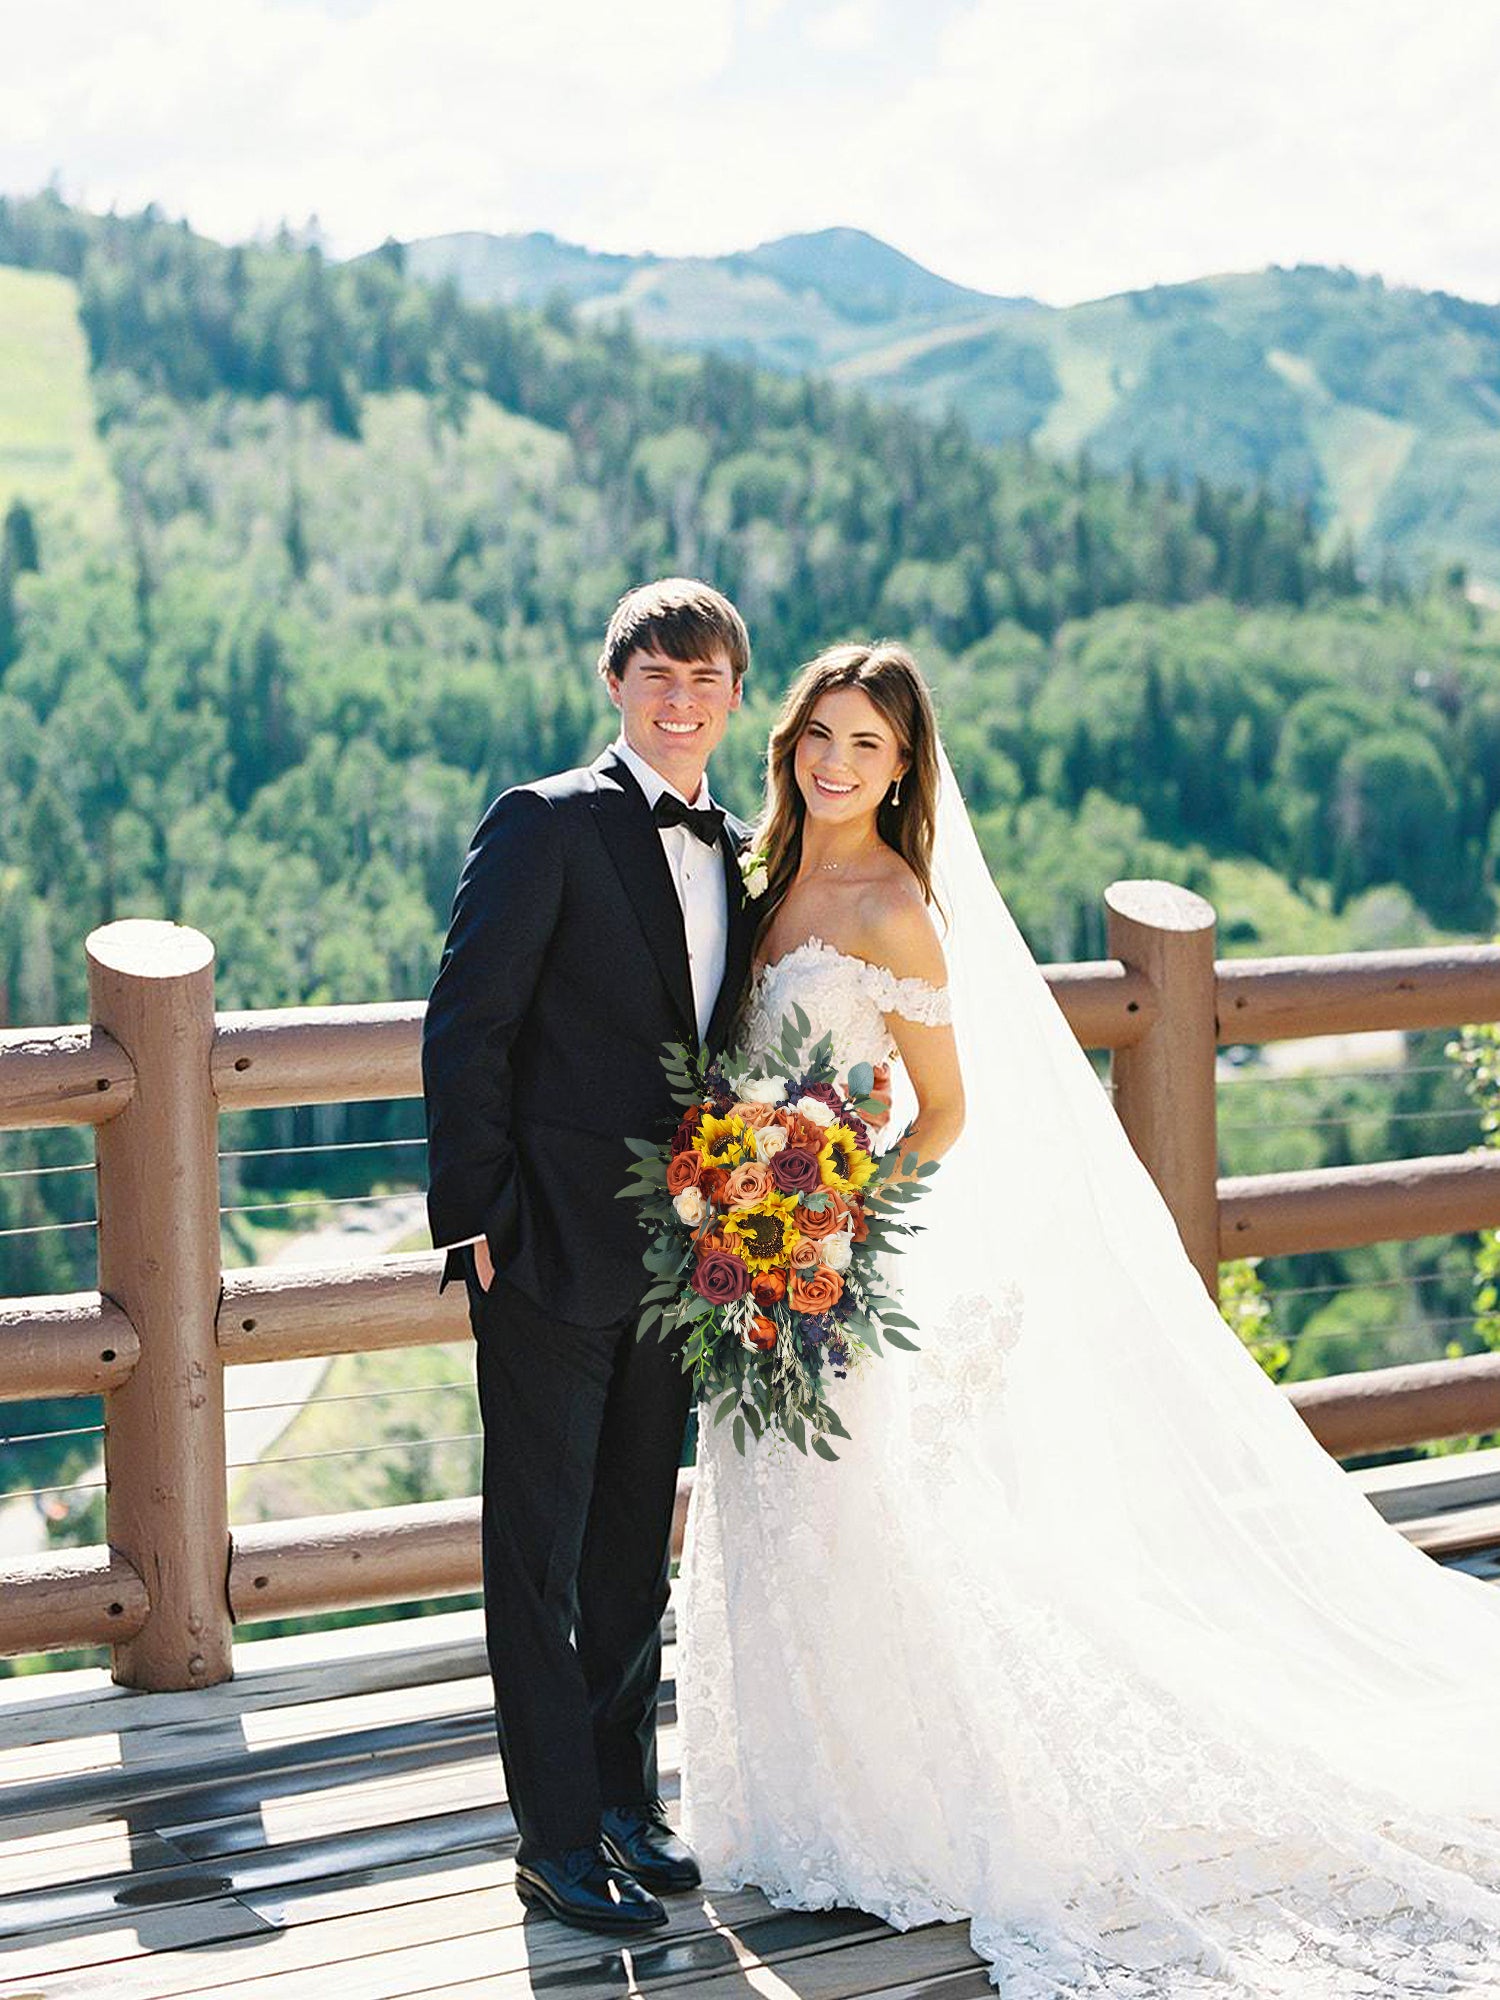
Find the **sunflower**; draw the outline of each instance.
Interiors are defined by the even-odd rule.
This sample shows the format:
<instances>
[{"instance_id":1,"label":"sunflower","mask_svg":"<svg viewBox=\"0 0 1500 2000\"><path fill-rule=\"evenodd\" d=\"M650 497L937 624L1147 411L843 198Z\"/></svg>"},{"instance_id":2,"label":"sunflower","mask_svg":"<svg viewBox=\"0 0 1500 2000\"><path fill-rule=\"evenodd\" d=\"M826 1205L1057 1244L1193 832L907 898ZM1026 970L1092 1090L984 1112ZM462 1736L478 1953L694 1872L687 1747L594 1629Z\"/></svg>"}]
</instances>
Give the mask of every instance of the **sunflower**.
<instances>
[{"instance_id":1,"label":"sunflower","mask_svg":"<svg viewBox=\"0 0 1500 2000\"><path fill-rule=\"evenodd\" d=\"M741 1118L732 1114L721 1116L706 1112L694 1136L693 1145L706 1166L729 1170L745 1161L756 1158L754 1134Z\"/></svg>"},{"instance_id":2,"label":"sunflower","mask_svg":"<svg viewBox=\"0 0 1500 2000\"><path fill-rule=\"evenodd\" d=\"M876 1172L875 1162L861 1146L855 1134L847 1125L836 1123L828 1128L818 1155L823 1185L841 1194L854 1194L863 1189Z\"/></svg>"},{"instance_id":3,"label":"sunflower","mask_svg":"<svg viewBox=\"0 0 1500 2000\"><path fill-rule=\"evenodd\" d=\"M754 1275L784 1264L788 1252L798 1236L793 1216L797 1204L796 1197L772 1193L744 1208L732 1210L722 1218L719 1227L731 1241L734 1249Z\"/></svg>"}]
</instances>

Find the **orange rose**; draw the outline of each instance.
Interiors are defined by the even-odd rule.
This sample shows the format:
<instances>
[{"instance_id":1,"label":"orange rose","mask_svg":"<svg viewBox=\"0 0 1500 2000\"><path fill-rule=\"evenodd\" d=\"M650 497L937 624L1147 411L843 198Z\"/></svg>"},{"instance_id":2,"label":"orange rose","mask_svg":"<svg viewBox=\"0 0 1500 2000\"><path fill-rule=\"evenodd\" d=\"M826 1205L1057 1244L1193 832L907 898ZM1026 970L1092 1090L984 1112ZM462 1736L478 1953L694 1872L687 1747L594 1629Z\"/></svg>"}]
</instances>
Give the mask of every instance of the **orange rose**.
<instances>
[{"instance_id":1,"label":"orange rose","mask_svg":"<svg viewBox=\"0 0 1500 2000\"><path fill-rule=\"evenodd\" d=\"M817 1124L798 1113L792 1112L786 1118L783 1128L787 1131L789 1147L805 1147L815 1154L819 1153L826 1142L827 1134Z\"/></svg>"},{"instance_id":2,"label":"orange rose","mask_svg":"<svg viewBox=\"0 0 1500 2000\"><path fill-rule=\"evenodd\" d=\"M728 1237L718 1230L708 1230L698 1238L694 1246L696 1255L700 1258L715 1253L736 1254L737 1247Z\"/></svg>"},{"instance_id":3,"label":"orange rose","mask_svg":"<svg viewBox=\"0 0 1500 2000\"><path fill-rule=\"evenodd\" d=\"M760 1129L772 1123L774 1114L774 1106L762 1103L738 1102L731 1107L731 1115L740 1118L745 1125L752 1129Z\"/></svg>"},{"instance_id":4,"label":"orange rose","mask_svg":"<svg viewBox=\"0 0 1500 2000\"><path fill-rule=\"evenodd\" d=\"M728 1179L728 1173L722 1168L701 1167L698 1183L707 1199L719 1208L725 1205L725 1190Z\"/></svg>"},{"instance_id":5,"label":"orange rose","mask_svg":"<svg viewBox=\"0 0 1500 2000\"><path fill-rule=\"evenodd\" d=\"M730 1207L740 1208L762 1200L771 1190L772 1184L769 1170L761 1162L743 1162L729 1173L725 1182L724 1197Z\"/></svg>"},{"instance_id":6,"label":"orange rose","mask_svg":"<svg viewBox=\"0 0 1500 2000\"><path fill-rule=\"evenodd\" d=\"M744 1335L745 1344L759 1351L768 1352L775 1350L777 1342L777 1330L773 1320L761 1314L756 1314Z\"/></svg>"},{"instance_id":7,"label":"orange rose","mask_svg":"<svg viewBox=\"0 0 1500 2000\"><path fill-rule=\"evenodd\" d=\"M786 1296L787 1280L785 1273L778 1269L772 1269L759 1274L752 1279L752 1293L757 1304L767 1310L779 1302Z\"/></svg>"},{"instance_id":8,"label":"orange rose","mask_svg":"<svg viewBox=\"0 0 1500 2000\"><path fill-rule=\"evenodd\" d=\"M821 1263L821 1253L815 1243L803 1239L791 1247L786 1261L793 1272L814 1268Z\"/></svg>"},{"instance_id":9,"label":"orange rose","mask_svg":"<svg viewBox=\"0 0 1500 2000\"><path fill-rule=\"evenodd\" d=\"M675 1155L669 1160L666 1171L666 1184L669 1194L675 1196L689 1187L699 1183L702 1171L701 1159L695 1152L687 1151Z\"/></svg>"},{"instance_id":10,"label":"orange rose","mask_svg":"<svg viewBox=\"0 0 1500 2000\"><path fill-rule=\"evenodd\" d=\"M810 1209L805 1205L799 1205L795 1218L797 1229L802 1236L816 1243L831 1235L839 1228L845 1211L842 1203L835 1195L819 1210Z\"/></svg>"},{"instance_id":11,"label":"orange rose","mask_svg":"<svg viewBox=\"0 0 1500 2000\"><path fill-rule=\"evenodd\" d=\"M811 1269L794 1271L789 1284L788 1301L793 1310L806 1314L819 1314L829 1311L841 1298L844 1287L843 1276L824 1265L820 1264Z\"/></svg>"},{"instance_id":12,"label":"orange rose","mask_svg":"<svg viewBox=\"0 0 1500 2000\"><path fill-rule=\"evenodd\" d=\"M848 1204L848 1212L851 1222L851 1242L862 1243L868 1239L869 1230L863 1203L856 1198Z\"/></svg>"}]
</instances>

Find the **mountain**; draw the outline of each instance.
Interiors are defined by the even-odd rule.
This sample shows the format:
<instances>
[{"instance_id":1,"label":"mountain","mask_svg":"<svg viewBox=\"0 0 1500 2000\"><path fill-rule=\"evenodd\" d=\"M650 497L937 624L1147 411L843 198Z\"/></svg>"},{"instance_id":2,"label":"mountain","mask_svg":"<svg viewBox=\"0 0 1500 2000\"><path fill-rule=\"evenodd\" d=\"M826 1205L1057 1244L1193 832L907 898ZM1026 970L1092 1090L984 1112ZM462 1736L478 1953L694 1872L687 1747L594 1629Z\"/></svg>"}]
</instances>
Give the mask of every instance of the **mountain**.
<instances>
[{"instance_id":1,"label":"mountain","mask_svg":"<svg viewBox=\"0 0 1500 2000\"><path fill-rule=\"evenodd\" d=\"M778 369L815 371L938 419L955 410L982 441L1028 440L1053 455L1087 454L1100 467L1265 486L1279 498L1305 500L1332 537L1349 536L1369 573L1390 569L1414 579L1455 563L1500 586L1500 308L1317 266L1271 269L1131 292L1063 309L956 286L861 231L838 229L789 237L721 258L608 257L540 236L433 238L407 247L408 269L422 277L450 276L472 298L537 303L561 293L587 318L628 314L643 337L672 346L716 349Z\"/></svg>"},{"instance_id":2,"label":"mountain","mask_svg":"<svg viewBox=\"0 0 1500 2000\"><path fill-rule=\"evenodd\" d=\"M958 324L987 321L1025 302L998 298L949 282L862 230L833 229L789 236L731 256L716 258L624 257L585 250L543 233L490 236L475 232L424 239L405 246L406 268L417 279L453 279L467 298L487 304L541 305L561 295L591 318L627 313L643 336L670 345L711 348L787 371L823 370L872 346Z\"/></svg>"}]
</instances>

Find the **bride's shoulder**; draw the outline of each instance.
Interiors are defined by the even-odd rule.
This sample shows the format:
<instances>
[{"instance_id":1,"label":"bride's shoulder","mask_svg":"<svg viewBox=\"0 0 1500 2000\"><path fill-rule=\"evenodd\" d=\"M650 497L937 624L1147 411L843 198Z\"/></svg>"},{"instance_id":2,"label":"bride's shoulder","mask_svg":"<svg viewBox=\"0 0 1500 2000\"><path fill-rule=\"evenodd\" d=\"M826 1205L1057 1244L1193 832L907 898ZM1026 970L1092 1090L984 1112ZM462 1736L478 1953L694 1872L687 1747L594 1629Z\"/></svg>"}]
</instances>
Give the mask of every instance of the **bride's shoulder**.
<instances>
[{"instance_id":1,"label":"bride's shoulder","mask_svg":"<svg viewBox=\"0 0 1500 2000\"><path fill-rule=\"evenodd\" d=\"M914 874L904 864L865 886L861 899L859 915L860 955L890 973L897 981L916 980L935 988L946 984L946 963L933 913Z\"/></svg>"}]
</instances>

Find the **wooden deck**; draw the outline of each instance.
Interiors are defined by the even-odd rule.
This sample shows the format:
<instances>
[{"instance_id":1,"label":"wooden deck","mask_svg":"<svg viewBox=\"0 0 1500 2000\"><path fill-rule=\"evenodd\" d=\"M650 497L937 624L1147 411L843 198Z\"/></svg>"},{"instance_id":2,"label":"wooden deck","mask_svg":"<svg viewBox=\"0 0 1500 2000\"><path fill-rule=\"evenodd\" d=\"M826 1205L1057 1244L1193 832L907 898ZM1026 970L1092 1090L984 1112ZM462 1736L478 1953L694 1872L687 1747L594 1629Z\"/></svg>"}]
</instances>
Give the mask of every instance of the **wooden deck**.
<instances>
[{"instance_id":1,"label":"wooden deck","mask_svg":"<svg viewBox=\"0 0 1500 2000\"><path fill-rule=\"evenodd\" d=\"M97 1670L0 1682L0 2000L138 1999L213 1994L220 2000L397 2000L397 1996L567 2000L691 1989L697 2000L835 2000L866 1993L959 2000L992 1992L960 1925L898 1934L859 1912L777 1913L756 1892L671 1898L672 1925L643 1948L625 1950L523 1911L512 1889L515 1835L494 1743L478 1613L237 1646L234 1682L180 1696L124 1693ZM668 1789L676 1788L670 1677L662 1725Z\"/></svg>"}]
</instances>

